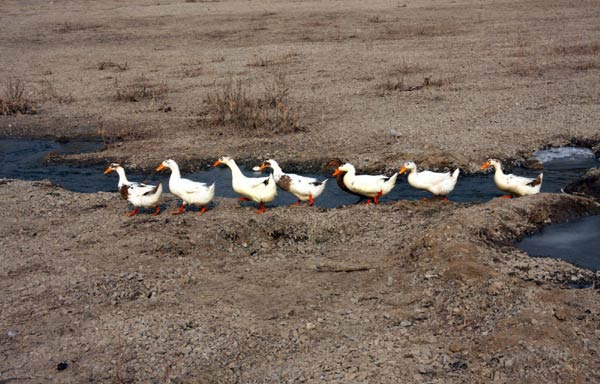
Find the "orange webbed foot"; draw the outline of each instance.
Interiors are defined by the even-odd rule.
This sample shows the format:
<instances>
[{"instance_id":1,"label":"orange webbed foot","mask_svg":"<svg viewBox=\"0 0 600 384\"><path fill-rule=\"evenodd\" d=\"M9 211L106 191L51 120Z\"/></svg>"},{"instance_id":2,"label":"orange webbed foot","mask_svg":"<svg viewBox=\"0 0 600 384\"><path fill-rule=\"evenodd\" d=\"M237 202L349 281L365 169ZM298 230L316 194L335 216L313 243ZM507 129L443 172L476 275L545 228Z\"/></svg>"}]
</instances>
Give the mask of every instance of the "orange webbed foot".
<instances>
[{"instance_id":1,"label":"orange webbed foot","mask_svg":"<svg viewBox=\"0 0 600 384\"><path fill-rule=\"evenodd\" d=\"M265 208L264 203L261 202L259 206L259 208L256 212L257 214L261 214L265 212L266 212L266 206Z\"/></svg>"},{"instance_id":2,"label":"orange webbed foot","mask_svg":"<svg viewBox=\"0 0 600 384\"><path fill-rule=\"evenodd\" d=\"M160 214L160 206L157 206L155 209L155 213L154 211L153 216L156 216Z\"/></svg>"}]
</instances>

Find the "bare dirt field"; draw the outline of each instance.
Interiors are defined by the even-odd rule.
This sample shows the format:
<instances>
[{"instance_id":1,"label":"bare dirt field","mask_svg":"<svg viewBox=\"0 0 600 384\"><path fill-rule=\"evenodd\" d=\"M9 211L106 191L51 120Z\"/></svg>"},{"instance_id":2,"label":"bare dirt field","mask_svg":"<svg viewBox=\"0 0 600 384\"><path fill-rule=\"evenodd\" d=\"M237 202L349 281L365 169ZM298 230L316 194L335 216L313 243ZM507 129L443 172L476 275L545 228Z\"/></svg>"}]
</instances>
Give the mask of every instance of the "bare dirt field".
<instances>
[{"instance_id":1,"label":"bare dirt field","mask_svg":"<svg viewBox=\"0 0 600 384\"><path fill-rule=\"evenodd\" d=\"M597 275L557 260L532 258L513 247L513 242L547 224L600 212L600 203L588 198L553 193L475 204L402 201L372 206L357 205L333 209L277 207L262 215L223 197L203 217L196 214L125 217L126 203L115 193L77 194L43 182L0 180L0 383L50 382L263 383L301 382L378 383L600 382L600 305ZM127 167L146 171L171 156L188 172L225 154L253 163L271 156L290 168L319 171L332 156L348 159L362 171L398 169L405 160L440 169L457 166L472 173L490 156L521 164L534 150L550 145L580 144L600 151L600 8L596 1L128 1L2 1L0 14L0 135L30 137L101 137L107 144L103 152L65 156L61 161L99 164L117 160ZM7 91L22 83L24 111L5 116ZM175 207L174 197L167 195L167 205Z\"/></svg>"},{"instance_id":2,"label":"bare dirt field","mask_svg":"<svg viewBox=\"0 0 600 384\"><path fill-rule=\"evenodd\" d=\"M594 145L600 141L598 125L600 92L600 9L594 1L484 1L480 2L386 1L180 1L165 2L75 1L36 2L4 1L0 18L1 76L25 80L27 93L39 103L37 115L0 119L0 133L10 135L99 135L114 144L100 158L112 158L142 168L170 156L193 160L213 160L223 154L246 159L262 158L267 153L284 162L313 164L332 156L343 157L366 169L396 168L407 159L436 167L456 165L472 172L487 157L518 160L546 145L559 145L576 141ZM259 97L283 75L288 108L294 116L297 109L300 132L281 135L265 130L215 124L206 102L209 95L222 94L229 84L241 81L247 93Z\"/></svg>"}]
</instances>

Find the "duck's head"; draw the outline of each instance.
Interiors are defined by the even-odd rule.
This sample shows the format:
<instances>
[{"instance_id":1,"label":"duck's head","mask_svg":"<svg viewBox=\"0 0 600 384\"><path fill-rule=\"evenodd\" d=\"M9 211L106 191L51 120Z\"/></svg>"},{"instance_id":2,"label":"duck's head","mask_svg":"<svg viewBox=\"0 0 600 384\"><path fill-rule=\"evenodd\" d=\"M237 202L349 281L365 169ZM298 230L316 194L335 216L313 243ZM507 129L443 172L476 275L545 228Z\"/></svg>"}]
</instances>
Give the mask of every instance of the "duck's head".
<instances>
[{"instance_id":1,"label":"duck's head","mask_svg":"<svg viewBox=\"0 0 600 384\"><path fill-rule=\"evenodd\" d=\"M259 167L262 172L264 169L269 167L272 168L278 167L278 163L274 160L273 159L269 159L265 161Z\"/></svg>"},{"instance_id":2,"label":"duck's head","mask_svg":"<svg viewBox=\"0 0 600 384\"><path fill-rule=\"evenodd\" d=\"M401 174L407 171L411 171L417 168L416 164L412 161L407 161L409 162L405 162L399 172L399 174Z\"/></svg>"},{"instance_id":3,"label":"duck's head","mask_svg":"<svg viewBox=\"0 0 600 384\"><path fill-rule=\"evenodd\" d=\"M338 168L334 171L333 176L336 176L342 173L343 172L348 172L353 171L355 170L353 165L349 163L345 163L337 167Z\"/></svg>"},{"instance_id":4,"label":"duck's head","mask_svg":"<svg viewBox=\"0 0 600 384\"><path fill-rule=\"evenodd\" d=\"M175 161L171 159L168 159L164 161L155 169L158 171L160 171L166 168L172 169L172 168L177 166L176 162Z\"/></svg>"},{"instance_id":5,"label":"duck's head","mask_svg":"<svg viewBox=\"0 0 600 384\"><path fill-rule=\"evenodd\" d=\"M118 168L121 168L120 164L116 163L112 163L105 169L104 174L107 174L111 172L112 171L117 171Z\"/></svg>"},{"instance_id":6,"label":"duck's head","mask_svg":"<svg viewBox=\"0 0 600 384\"><path fill-rule=\"evenodd\" d=\"M223 156L218 159L218 160L214 162L213 166L216 167L222 164L229 164L229 163L232 159L232 158L227 156Z\"/></svg>"},{"instance_id":7,"label":"duck's head","mask_svg":"<svg viewBox=\"0 0 600 384\"><path fill-rule=\"evenodd\" d=\"M335 159L331 159L326 165L327 168L334 167L339 167L344 164L343 163L342 160L338 158L333 158Z\"/></svg>"},{"instance_id":8,"label":"duck's head","mask_svg":"<svg viewBox=\"0 0 600 384\"><path fill-rule=\"evenodd\" d=\"M484 170L491 166L495 168L495 169L499 167L500 167L500 161L495 159L489 159L483 163L481 167L481 170Z\"/></svg>"}]
</instances>

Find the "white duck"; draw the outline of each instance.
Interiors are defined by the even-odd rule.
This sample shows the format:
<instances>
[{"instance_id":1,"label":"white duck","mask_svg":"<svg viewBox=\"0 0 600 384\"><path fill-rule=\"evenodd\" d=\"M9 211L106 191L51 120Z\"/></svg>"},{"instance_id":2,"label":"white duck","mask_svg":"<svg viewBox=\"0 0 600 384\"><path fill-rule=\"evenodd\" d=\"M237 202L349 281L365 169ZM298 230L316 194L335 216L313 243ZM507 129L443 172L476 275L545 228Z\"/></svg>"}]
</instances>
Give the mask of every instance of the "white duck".
<instances>
[{"instance_id":1,"label":"white duck","mask_svg":"<svg viewBox=\"0 0 600 384\"><path fill-rule=\"evenodd\" d=\"M105 169L104 174L107 174L114 170L118 174L119 178L118 183L118 189L124 199L127 200L126 189L123 189L124 186L134 185L135 186L142 186L145 184L135 182L131 182L127 179L126 174L124 168L120 164L116 163L112 163Z\"/></svg>"},{"instance_id":2,"label":"white duck","mask_svg":"<svg viewBox=\"0 0 600 384\"><path fill-rule=\"evenodd\" d=\"M268 167L272 168L275 181L280 188L292 194L297 197L297 201L295 205L300 205L300 201L309 201L308 205L311 206L314 204L314 199L318 197L324 190L327 180L319 181L317 179L289 173L284 173L281 168L275 160L269 159L259 166L261 171Z\"/></svg>"},{"instance_id":3,"label":"white duck","mask_svg":"<svg viewBox=\"0 0 600 384\"><path fill-rule=\"evenodd\" d=\"M159 183L157 186L128 181L123 168L118 163L112 163L104 172L105 175L115 170L119 176L119 180L118 185L121 196L128 201L135 207L133 211L127 213L128 216L133 216L137 214L140 207L147 208L155 208L154 216L158 215L160 212L160 206L158 205L162 192L162 184Z\"/></svg>"},{"instance_id":4,"label":"white duck","mask_svg":"<svg viewBox=\"0 0 600 384\"><path fill-rule=\"evenodd\" d=\"M201 207L200 214L206 213L206 207L214 197L215 189L215 184L207 185L206 183L198 182L183 178L181 176L179 168L176 162L173 159L169 159L162 162L156 169L158 172L168 167L171 171L171 175L169 181L169 191L182 200L181 205L178 210L171 214L179 214L183 213L187 205L196 205Z\"/></svg>"},{"instance_id":5,"label":"white duck","mask_svg":"<svg viewBox=\"0 0 600 384\"><path fill-rule=\"evenodd\" d=\"M413 188L426 190L437 196L441 196L443 200L447 200L446 196L454 190L460 171L458 168L452 173L448 172L442 173L427 171L418 172L416 164L411 161L405 163L399 172L399 175L409 170L408 178L408 182Z\"/></svg>"},{"instance_id":6,"label":"white duck","mask_svg":"<svg viewBox=\"0 0 600 384\"><path fill-rule=\"evenodd\" d=\"M489 159L481 165L481 169L484 170L491 166L495 168L494 179L495 183L498 189L509 193L509 195L503 195L502 198L512 198L512 195L522 196L527 195L536 194L540 192L543 178L543 173L540 173L535 179L531 178L523 177L512 174L504 174L502 170L500 161L493 159Z\"/></svg>"},{"instance_id":7,"label":"white duck","mask_svg":"<svg viewBox=\"0 0 600 384\"><path fill-rule=\"evenodd\" d=\"M383 175L356 175L355 167L349 162L338 167L332 176L336 176L342 172L346 172L343 181L350 191L368 197L366 204L370 204L372 198L374 203L378 204L378 198L386 195L394 188L398 174L396 173L390 177Z\"/></svg>"},{"instance_id":8,"label":"white duck","mask_svg":"<svg viewBox=\"0 0 600 384\"><path fill-rule=\"evenodd\" d=\"M273 201L277 194L276 183L273 175L272 174L267 177L255 178L245 176L241 171L234 160L234 159L226 156L222 156L212 165L216 167L222 164L226 165L230 168L232 175L232 187L235 192L245 197L239 199L247 202L250 200L259 203L260 206L256 213L262 213L266 211L264 204Z\"/></svg>"}]
</instances>

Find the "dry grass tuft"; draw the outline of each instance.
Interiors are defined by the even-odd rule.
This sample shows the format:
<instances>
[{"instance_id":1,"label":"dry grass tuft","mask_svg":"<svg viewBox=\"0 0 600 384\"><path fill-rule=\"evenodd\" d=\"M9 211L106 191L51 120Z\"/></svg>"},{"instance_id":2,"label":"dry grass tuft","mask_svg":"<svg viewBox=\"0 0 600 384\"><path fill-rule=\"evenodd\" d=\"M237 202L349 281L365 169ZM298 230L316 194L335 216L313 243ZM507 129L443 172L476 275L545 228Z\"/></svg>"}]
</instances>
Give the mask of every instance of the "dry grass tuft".
<instances>
[{"instance_id":1,"label":"dry grass tuft","mask_svg":"<svg viewBox=\"0 0 600 384\"><path fill-rule=\"evenodd\" d=\"M269 58L265 57L260 57L254 61L247 64L247 66L258 67L271 67L273 66L289 64L295 62L299 58L300 54L296 52L288 52L288 53Z\"/></svg>"},{"instance_id":2,"label":"dry grass tuft","mask_svg":"<svg viewBox=\"0 0 600 384\"><path fill-rule=\"evenodd\" d=\"M544 67L536 62L537 61L519 61L512 63L508 66L508 73L519 76L524 77L541 77L544 72Z\"/></svg>"},{"instance_id":3,"label":"dry grass tuft","mask_svg":"<svg viewBox=\"0 0 600 384\"><path fill-rule=\"evenodd\" d=\"M99 29L102 25L94 24L90 24L76 23L67 22L56 25L55 31L59 33L66 33L82 31Z\"/></svg>"},{"instance_id":4,"label":"dry grass tuft","mask_svg":"<svg viewBox=\"0 0 600 384\"><path fill-rule=\"evenodd\" d=\"M368 17L367 18L367 22L372 23L382 23L386 21L381 17L378 15L373 15Z\"/></svg>"},{"instance_id":5,"label":"dry grass tuft","mask_svg":"<svg viewBox=\"0 0 600 384\"><path fill-rule=\"evenodd\" d=\"M121 86L116 78L114 83L115 91L115 101L137 102L147 99L156 99L168 92L167 86L163 83L157 84L152 82L144 76L138 77L128 84Z\"/></svg>"},{"instance_id":6,"label":"dry grass tuft","mask_svg":"<svg viewBox=\"0 0 600 384\"><path fill-rule=\"evenodd\" d=\"M0 96L0 115L37 114L37 109L35 103L24 95L25 91L25 83L18 79L10 79L4 83L2 94Z\"/></svg>"},{"instance_id":7,"label":"dry grass tuft","mask_svg":"<svg viewBox=\"0 0 600 384\"><path fill-rule=\"evenodd\" d=\"M410 84L405 81L404 77L389 77L376 84L376 87L379 91L379 97L392 92L408 92L417 91L425 88L446 86L452 82L452 79L448 78L433 78L429 76L425 76L420 84Z\"/></svg>"},{"instance_id":8,"label":"dry grass tuft","mask_svg":"<svg viewBox=\"0 0 600 384\"><path fill-rule=\"evenodd\" d=\"M570 68L576 71L586 71L596 69L600 69L600 57L594 60L584 61L576 63L570 66Z\"/></svg>"},{"instance_id":9,"label":"dry grass tuft","mask_svg":"<svg viewBox=\"0 0 600 384\"><path fill-rule=\"evenodd\" d=\"M402 76L421 73L424 73L430 70L430 67L425 66L420 64L410 63L403 59L401 63L397 64L389 73L390 76Z\"/></svg>"},{"instance_id":10,"label":"dry grass tuft","mask_svg":"<svg viewBox=\"0 0 600 384\"><path fill-rule=\"evenodd\" d=\"M42 88L41 92L41 97L45 100L52 100L56 101L61 104L69 104L75 101L74 96L70 93L66 94L62 94L58 92L53 83L49 79L45 79L41 81Z\"/></svg>"},{"instance_id":11,"label":"dry grass tuft","mask_svg":"<svg viewBox=\"0 0 600 384\"><path fill-rule=\"evenodd\" d=\"M204 101L207 109L208 118L216 125L231 126L244 133L255 134L278 134L298 132L304 130L299 121L299 108L291 106L288 95L289 91L284 74L276 75L272 84L265 86L264 93L260 96L252 95L240 80L236 81L230 81L221 91L214 94L209 94Z\"/></svg>"},{"instance_id":12,"label":"dry grass tuft","mask_svg":"<svg viewBox=\"0 0 600 384\"><path fill-rule=\"evenodd\" d=\"M397 39L413 37L430 37L445 36L457 34L459 30L456 26L449 24L402 24L394 23L392 24L386 24L381 33L378 39Z\"/></svg>"},{"instance_id":13,"label":"dry grass tuft","mask_svg":"<svg viewBox=\"0 0 600 384\"><path fill-rule=\"evenodd\" d=\"M600 53L600 42L596 41L592 42L578 44L569 46L564 46L556 47L552 50L557 54L564 55L595 55Z\"/></svg>"},{"instance_id":14,"label":"dry grass tuft","mask_svg":"<svg viewBox=\"0 0 600 384\"><path fill-rule=\"evenodd\" d=\"M128 68L128 63L126 62L122 64L115 63L111 61L103 61L98 63L98 67L97 65L98 70L113 69L122 72L127 70Z\"/></svg>"}]
</instances>

